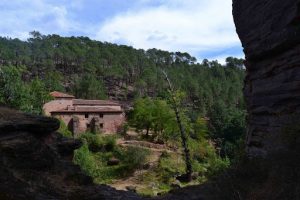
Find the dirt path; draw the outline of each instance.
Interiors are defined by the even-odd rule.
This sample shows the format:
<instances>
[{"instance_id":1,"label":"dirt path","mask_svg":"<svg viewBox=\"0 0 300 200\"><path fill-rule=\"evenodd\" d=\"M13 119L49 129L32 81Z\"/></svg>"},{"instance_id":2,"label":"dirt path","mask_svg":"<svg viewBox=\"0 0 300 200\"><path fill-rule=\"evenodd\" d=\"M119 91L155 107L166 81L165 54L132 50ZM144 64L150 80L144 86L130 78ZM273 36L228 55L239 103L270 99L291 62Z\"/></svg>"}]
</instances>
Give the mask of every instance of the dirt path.
<instances>
[{"instance_id":1,"label":"dirt path","mask_svg":"<svg viewBox=\"0 0 300 200\"><path fill-rule=\"evenodd\" d=\"M169 148L165 145L161 144L157 144L146 141L134 140L130 140L118 139L117 142L118 145L123 146L141 147L147 149L148 149L152 152L162 152L160 153L167 151L165 152L171 153L176 151Z\"/></svg>"}]
</instances>

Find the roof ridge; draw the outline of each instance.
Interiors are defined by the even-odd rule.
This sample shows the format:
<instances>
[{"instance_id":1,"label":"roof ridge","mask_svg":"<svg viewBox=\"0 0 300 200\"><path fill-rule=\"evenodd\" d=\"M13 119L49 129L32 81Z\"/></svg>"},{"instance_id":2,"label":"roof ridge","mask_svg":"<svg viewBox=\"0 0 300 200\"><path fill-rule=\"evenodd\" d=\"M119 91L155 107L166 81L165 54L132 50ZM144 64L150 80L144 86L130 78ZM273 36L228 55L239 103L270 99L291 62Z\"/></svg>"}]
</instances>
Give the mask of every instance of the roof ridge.
<instances>
[{"instance_id":1,"label":"roof ridge","mask_svg":"<svg viewBox=\"0 0 300 200\"><path fill-rule=\"evenodd\" d=\"M57 91L54 91L50 92L50 95L53 97L57 97L60 98L58 97L63 98L75 98L75 96L65 93Z\"/></svg>"}]
</instances>

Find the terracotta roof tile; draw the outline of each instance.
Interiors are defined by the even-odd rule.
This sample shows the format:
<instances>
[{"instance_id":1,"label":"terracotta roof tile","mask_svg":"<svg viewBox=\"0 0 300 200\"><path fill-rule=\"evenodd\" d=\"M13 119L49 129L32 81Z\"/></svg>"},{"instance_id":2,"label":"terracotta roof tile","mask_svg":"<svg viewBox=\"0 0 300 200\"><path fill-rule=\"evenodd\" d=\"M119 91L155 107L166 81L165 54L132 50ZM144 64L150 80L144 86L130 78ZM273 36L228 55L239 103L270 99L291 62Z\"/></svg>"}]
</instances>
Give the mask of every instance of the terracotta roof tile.
<instances>
[{"instance_id":1,"label":"terracotta roof tile","mask_svg":"<svg viewBox=\"0 0 300 200\"><path fill-rule=\"evenodd\" d=\"M73 105L108 105L117 106L121 105L117 103L112 101L106 100L91 100L77 99L73 99Z\"/></svg>"},{"instance_id":2,"label":"terracotta roof tile","mask_svg":"<svg viewBox=\"0 0 300 200\"><path fill-rule=\"evenodd\" d=\"M99 108L92 106L90 107L81 108L79 107L74 110L69 110L65 109L53 111L50 113L121 113L124 111L110 108Z\"/></svg>"},{"instance_id":3,"label":"terracotta roof tile","mask_svg":"<svg viewBox=\"0 0 300 200\"><path fill-rule=\"evenodd\" d=\"M54 91L50 93L51 96L57 98L76 98L72 95L66 94L61 92L55 91Z\"/></svg>"}]
</instances>

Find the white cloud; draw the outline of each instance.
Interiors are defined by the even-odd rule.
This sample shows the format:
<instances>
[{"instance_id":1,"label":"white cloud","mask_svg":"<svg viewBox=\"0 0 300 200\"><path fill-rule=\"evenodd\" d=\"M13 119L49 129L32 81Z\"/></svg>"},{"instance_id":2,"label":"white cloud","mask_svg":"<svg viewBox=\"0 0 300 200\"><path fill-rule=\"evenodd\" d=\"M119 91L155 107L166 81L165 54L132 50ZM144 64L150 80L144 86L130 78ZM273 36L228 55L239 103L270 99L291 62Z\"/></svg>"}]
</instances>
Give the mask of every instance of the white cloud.
<instances>
[{"instance_id":1,"label":"white cloud","mask_svg":"<svg viewBox=\"0 0 300 200\"><path fill-rule=\"evenodd\" d=\"M87 7L87 0L63 0L59 1L55 0L1 0L0 3L0 35L27 39L30 31L37 30L44 34L52 34L52 33L64 35L85 35L98 40L111 42L121 44L125 44L144 49L155 48L172 51L184 51L201 59L205 57L210 59L221 58L228 56L223 50L232 48L241 45L235 31L231 11L231 0L128 0L128 8L119 10L112 6L108 6L107 9L113 9L111 13L119 12L113 16L106 16L106 21L103 21L102 15L94 16L95 20L100 16L98 23L91 22ZM97 0L91 5L104 9L103 5L110 0ZM237 52L235 55L239 56L243 52Z\"/></svg>"},{"instance_id":2,"label":"white cloud","mask_svg":"<svg viewBox=\"0 0 300 200\"><path fill-rule=\"evenodd\" d=\"M212 51L218 49L231 47L240 44L236 34L233 22L231 8L232 0L184 0L162 0L157 2L161 4L155 7L147 6L147 4L153 2L149 0L141 0L139 6L125 13L122 13L106 21L99 30L96 36L97 39L112 42L123 41L127 41L135 47L144 49L153 48L157 48L172 51L185 51L194 55L206 51Z\"/></svg>"},{"instance_id":3,"label":"white cloud","mask_svg":"<svg viewBox=\"0 0 300 200\"><path fill-rule=\"evenodd\" d=\"M76 22L75 22L68 18L68 13L66 8L64 5L52 4L44 0L31 0L9 1L4 0L0 3L0 7L2 7L0 14L0 16L3 20L0 21L0 32L1 36L5 36L16 37L22 39L28 39L28 33L33 30L41 31L43 33L47 34L49 33L66 32L73 30L77 26Z\"/></svg>"}]
</instances>

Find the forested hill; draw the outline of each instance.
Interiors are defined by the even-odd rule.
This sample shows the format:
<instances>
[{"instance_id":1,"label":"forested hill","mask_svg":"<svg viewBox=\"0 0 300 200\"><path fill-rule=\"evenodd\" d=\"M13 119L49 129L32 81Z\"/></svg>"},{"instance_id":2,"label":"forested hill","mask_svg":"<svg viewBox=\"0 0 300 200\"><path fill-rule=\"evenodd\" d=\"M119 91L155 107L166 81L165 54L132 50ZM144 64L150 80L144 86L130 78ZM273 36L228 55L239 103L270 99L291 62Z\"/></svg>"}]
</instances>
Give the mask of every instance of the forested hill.
<instances>
[{"instance_id":1,"label":"forested hill","mask_svg":"<svg viewBox=\"0 0 300 200\"><path fill-rule=\"evenodd\" d=\"M166 71L171 81L181 98L182 108L191 122L196 122L199 117L209 117L210 136L222 149L227 156L233 153L232 149L236 147L242 135L245 131L245 111L242 90L245 71L243 67L243 60L230 57L226 59L226 64L222 65L215 61L204 60L200 63L193 57L187 53L161 51L156 49L138 50L128 46L118 45L91 40L86 37L61 37L57 35L42 35L37 32L32 32L31 37L26 42L18 39L0 38L0 103L28 112L41 114L43 104L50 99L49 92L55 90L66 92L73 94L78 98L100 99L107 98L120 101L126 105L132 105L135 99L146 97L154 99L168 100L168 88L162 70Z\"/></svg>"},{"instance_id":2,"label":"forested hill","mask_svg":"<svg viewBox=\"0 0 300 200\"><path fill-rule=\"evenodd\" d=\"M146 51L141 49L135 49L131 47L92 40L86 37L61 37L58 35L43 35L35 31L30 33L31 37L26 41L1 37L0 40L0 62L3 72L5 66L15 67L21 75L22 80L29 84L34 78L42 81L47 91L58 90L72 93L81 98L107 98L124 101L130 101L137 97L151 96L152 97L164 97L166 94L166 84L162 75L161 69L166 71L176 88L186 93L188 104L194 108L203 115L206 115L213 104L217 102L221 102L227 106L243 106L242 93L242 87L244 75L243 60L230 57L226 59L226 65L222 65L215 61L204 60L199 64L196 59L187 53L175 52L170 52L154 49L150 49ZM9 101L5 97L4 93L1 101Z\"/></svg>"}]
</instances>

